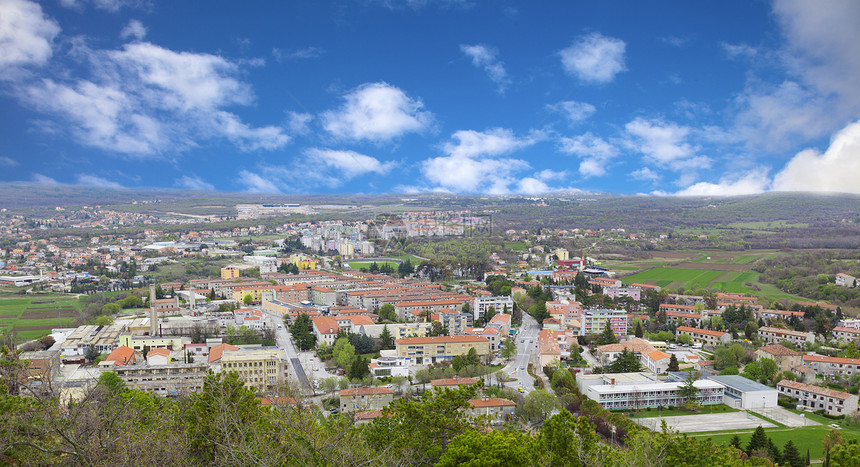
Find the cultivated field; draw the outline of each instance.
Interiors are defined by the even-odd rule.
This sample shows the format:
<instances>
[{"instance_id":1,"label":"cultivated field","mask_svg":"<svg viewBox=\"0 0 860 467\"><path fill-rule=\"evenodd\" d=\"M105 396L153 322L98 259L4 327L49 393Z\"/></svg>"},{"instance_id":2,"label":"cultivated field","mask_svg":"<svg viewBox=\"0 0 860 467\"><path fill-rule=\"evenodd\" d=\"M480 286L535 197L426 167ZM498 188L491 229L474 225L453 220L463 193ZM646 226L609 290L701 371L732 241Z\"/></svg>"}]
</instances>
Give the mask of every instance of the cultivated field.
<instances>
[{"instance_id":1,"label":"cultivated field","mask_svg":"<svg viewBox=\"0 0 860 467\"><path fill-rule=\"evenodd\" d=\"M76 297L52 294L48 295L41 295L23 296L15 294L1 293L0 298L0 330L7 331L13 331L17 334L18 340L28 340L40 337L49 333L52 328L72 326L81 304Z\"/></svg>"}]
</instances>

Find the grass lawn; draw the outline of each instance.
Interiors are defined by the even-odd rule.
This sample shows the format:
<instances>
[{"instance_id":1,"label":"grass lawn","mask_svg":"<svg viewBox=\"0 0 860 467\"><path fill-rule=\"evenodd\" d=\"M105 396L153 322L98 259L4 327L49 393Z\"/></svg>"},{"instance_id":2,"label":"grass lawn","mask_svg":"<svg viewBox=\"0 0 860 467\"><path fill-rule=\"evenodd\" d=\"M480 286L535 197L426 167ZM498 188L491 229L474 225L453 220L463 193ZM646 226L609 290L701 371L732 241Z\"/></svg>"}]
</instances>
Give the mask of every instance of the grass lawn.
<instances>
[{"instance_id":1,"label":"grass lawn","mask_svg":"<svg viewBox=\"0 0 860 467\"><path fill-rule=\"evenodd\" d=\"M368 269L371 267L372 261L369 262L365 261L351 261L346 263L351 267L349 268L357 270L363 268ZM400 263L395 262L383 261L375 261L380 268L384 264L388 264L392 266L396 270Z\"/></svg>"},{"instance_id":2,"label":"grass lawn","mask_svg":"<svg viewBox=\"0 0 860 467\"><path fill-rule=\"evenodd\" d=\"M527 247L524 243L507 243L506 242L505 247L510 249L514 251L524 251L528 248Z\"/></svg>"},{"instance_id":3,"label":"grass lawn","mask_svg":"<svg viewBox=\"0 0 860 467\"><path fill-rule=\"evenodd\" d=\"M625 277L621 280L626 284L630 284L636 282L656 281L657 285L664 287L674 283L683 283L684 289L694 289L705 288L718 277L724 273L724 271L703 270L695 269L663 268L658 268Z\"/></svg>"}]
</instances>

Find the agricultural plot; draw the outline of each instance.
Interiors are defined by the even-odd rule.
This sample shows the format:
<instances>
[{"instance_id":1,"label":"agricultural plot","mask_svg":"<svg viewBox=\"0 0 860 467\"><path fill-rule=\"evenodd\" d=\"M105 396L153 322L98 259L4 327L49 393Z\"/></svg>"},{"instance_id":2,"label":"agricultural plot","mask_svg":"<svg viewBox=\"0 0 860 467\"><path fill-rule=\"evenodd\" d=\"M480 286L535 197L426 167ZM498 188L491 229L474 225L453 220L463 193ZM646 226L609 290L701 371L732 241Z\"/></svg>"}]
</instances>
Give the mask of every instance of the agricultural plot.
<instances>
[{"instance_id":1,"label":"agricultural plot","mask_svg":"<svg viewBox=\"0 0 860 467\"><path fill-rule=\"evenodd\" d=\"M57 295L47 296L40 295L24 297L16 296L0 296L0 331L8 332L13 331L17 334L19 340L27 340L40 337L49 333L52 328L72 326L77 315L80 302L74 297Z\"/></svg>"},{"instance_id":2,"label":"agricultural plot","mask_svg":"<svg viewBox=\"0 0 860 467\"><path fill-rule=\"evenodd\" d=\"M724 272L704 269L657 268L651 270L625 277L621 280L626 284L630 284L635 282L655 284L661 287L673 287L682 286L686 289L694 289L705 288Z\"/></svg>"}]
</instances>

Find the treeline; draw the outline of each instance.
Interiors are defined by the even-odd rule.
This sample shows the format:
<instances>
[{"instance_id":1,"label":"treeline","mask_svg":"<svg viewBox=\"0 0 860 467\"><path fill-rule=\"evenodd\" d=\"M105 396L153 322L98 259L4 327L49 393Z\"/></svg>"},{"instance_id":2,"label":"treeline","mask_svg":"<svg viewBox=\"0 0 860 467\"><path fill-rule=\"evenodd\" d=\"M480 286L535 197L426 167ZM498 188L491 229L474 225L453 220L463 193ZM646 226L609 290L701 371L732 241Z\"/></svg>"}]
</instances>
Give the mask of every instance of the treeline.
<instances>
[{"instance_id":1,"label":"treeline","mask_svg":"<svg viewBox=\"0 0 860 467\"><path fill-rule=\"evenodd\" d=\"M285 390L259 398L233 373L210 373L201 392L168 399L155 397L141 391L128 389L114 373L103 373L97 386L81 394L81 399L60 399L54 396L24 397L0 392L0 455L5 463L20 465L211 466L256 465L276 466L299 465L438 466L477 465L544 466L569 465L608 466L716 465L727 466L771 465L767 459L748 456L731 446L699 441L665 431L654 433L627 421L619 414L610 414L595 404L581 402L570 406L578 416L565 409L524 431L511 426L490 430L485 417L469 415L469 400L477 396L478 387L470 386L425 393L422 398L398 399L383 410L382 415L364 426L355 426L350 413L324 417L320 409Z\"/></svg>"},{"instance_id":2,"label":"treeline","mask_svg":"<svg viewBox=\"0 0 860 467\"><path fill-rule=\"evenodd\" d=\"M791 255L783 255L773 258L760 259L751 268L760 273L759 281L774 284L783 291L817 300L826 300L854 307L860 306L860 288L841 287L835 284L835 274L846 273L853 275L860 275L860 251L826 251L824 252L807 252Z\"/></svg>"}]
</instances>

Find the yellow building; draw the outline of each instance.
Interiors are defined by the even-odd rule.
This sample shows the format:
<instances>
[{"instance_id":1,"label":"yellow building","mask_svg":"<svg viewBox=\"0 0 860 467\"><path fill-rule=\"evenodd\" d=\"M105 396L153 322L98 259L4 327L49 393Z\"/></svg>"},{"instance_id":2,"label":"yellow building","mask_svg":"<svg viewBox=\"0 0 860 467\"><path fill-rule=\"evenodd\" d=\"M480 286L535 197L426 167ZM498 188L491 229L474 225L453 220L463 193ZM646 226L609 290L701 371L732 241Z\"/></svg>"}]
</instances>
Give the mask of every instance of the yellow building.
<instances>
[{"instance_id":1,"label":"yellow building","mask_svg":"<svg viewBox=\"0 0 860 467\"><path fill-rule=\"evenodd\" d=\"M317 270L317 261L314 259L305 255L295 254L290 256L290 262L296 266L297 266L299 270Z\"/></svg>"},{"instance_id":2,"label":"yellow building","mask_svg":"<svg viewBox=\"0 0 860 467\"><path fill-rule=\"evenodd\" d=\"M232 266L221 268L221 280L227 280L236 279L240 277L240 269Z\"/></svg>"},{"instance_id":3,"label":"yellow building","mask_svg":"<svg viewBox=\"0 0 860 467\"><path fill-rule=\"evenodd\" d=\"M141 353L145 346L151 349L160 348L164 348L172 350L180 350L184 348L185 343L182 337L173 337L175 336L166 337L134 336L128 334L119 336L119 346L124 346L129 347ZM186 343L191 343L191 338L185 338Z\"/></svg>"},{"instance_id":4,"label":"yellow building","mask_svg":"<svg viewBox=\"0 0 860 467\"><path fill-rule=\"evenodd\" d=\"M224 350L221 359L221 365L222 371L233 371L239 374L246 386L253 387L262 390L270 389L285 383L287 371L287 356L285 350L274 348L248 348L236 350Z\"/></svg>"},{"instance_id":5,"label":"yellow building","mask_svg":"<svg viewBox=\"0 0 860 467\"><path fill-rule=\"evenodd\" d=\"M559 248L555 250L555 254L559 261L560 260L565 261L570 259L569 255L569 251L563 248Z\"/></svg>"},{"instance_id":6,"label":"yellow building","mask_svg":"<svg viewBox=\"0 0 860 467\"><path fill-rule=\"evenodd\" d=\"M490 341L484 336L474 336L460 335L453 336L419 337L399 339L395 340L397 356L403 358L409 358L416 364L425 365L441 361L452 360L455 356L467 354L473 347L481 358L490 353Z\"/></svg>"},{"instance_id":7,"label":"yellow building","mask_svg":"<svg viewBox=\"0 0 860 467\"><path fill-rule=\"evenodd\" d=\"M395 339L400 339L414 337L426 337L430 332L432 328L432 323L418 322L416 323L403 323L393 324L388 326Z\"/></svg>"},{"instance_id":8,"label":"yellow building","mask_svg":"<svg viewBox=\"0 0 860 467\"><path fill-rule=\"evenodd\" d=\"M274 296L274 286L251 286L249 287L238 287L233 290L232 295L232 299L240 303L244 303L245 297L251 295L251 303L262 303L264 299L271 300Z\"/></svg>"}]
</instances>

